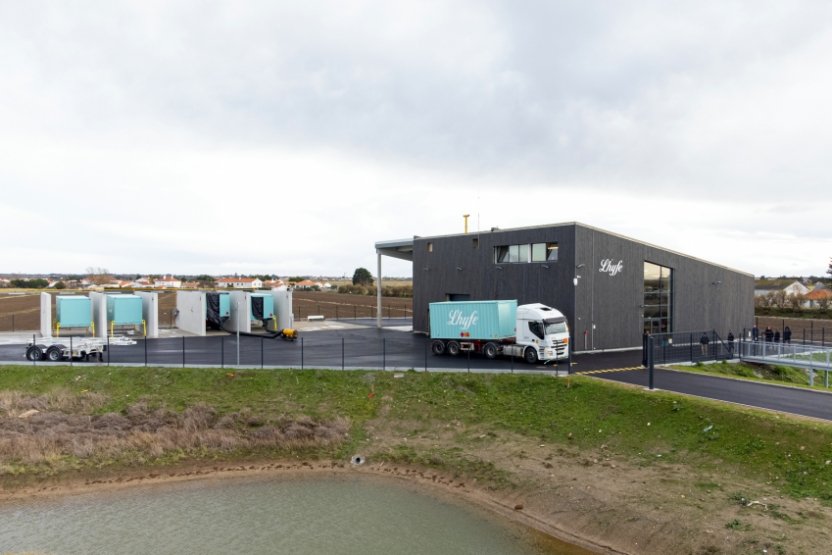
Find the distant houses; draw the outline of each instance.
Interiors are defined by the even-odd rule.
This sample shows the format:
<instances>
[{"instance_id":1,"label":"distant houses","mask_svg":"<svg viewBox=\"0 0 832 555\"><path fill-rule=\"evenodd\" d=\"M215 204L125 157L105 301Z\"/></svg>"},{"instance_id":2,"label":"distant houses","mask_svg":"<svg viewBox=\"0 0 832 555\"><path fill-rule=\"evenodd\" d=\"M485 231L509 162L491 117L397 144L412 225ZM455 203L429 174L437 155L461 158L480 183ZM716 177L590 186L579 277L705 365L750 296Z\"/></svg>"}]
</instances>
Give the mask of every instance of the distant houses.
<instances>
[{"instance_id":1,"label":"distant houses","mask_svg":"<svg viewBox=\"0 0 832 555\"><path fill-rule=\"evenodd\" d=\"M832 291L822 282L818 281L813 284L806 280L802 282L798 280L782 278L778 279L763 279L757 280L754 291L755 303L758 307L783 307L788 306L806 308L827 308L832 298Z\"/></svg>"},{"instance_id":2,"label":"distant houses","mask_svg":"<svg viewBox=\"0 0 832 555\"><path fill-rule=\"evenodd\" d=\"M215 280L216 286L218 288L254 289L259 289L263 287L263 281L258 278L238 277L229 277L227 278L219 278Z\"/></svg>"}]
</instances>

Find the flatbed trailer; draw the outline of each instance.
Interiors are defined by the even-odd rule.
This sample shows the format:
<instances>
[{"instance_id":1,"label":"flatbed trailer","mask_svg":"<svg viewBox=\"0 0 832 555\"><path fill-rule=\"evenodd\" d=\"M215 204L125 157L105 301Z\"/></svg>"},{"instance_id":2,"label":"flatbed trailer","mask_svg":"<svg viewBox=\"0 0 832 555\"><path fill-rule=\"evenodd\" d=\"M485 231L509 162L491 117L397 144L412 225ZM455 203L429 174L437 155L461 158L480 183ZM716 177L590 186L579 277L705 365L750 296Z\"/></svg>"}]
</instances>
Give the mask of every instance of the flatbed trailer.
<instances>
[{"instance_id":1,"label":"flatbed trailer","mask_svg":"<svg viewBox=\"0 0 832 555\"><path fill-rule=\"evenodd\" d=\"M27 344L25 355L26 360L35 362L45 360L56 362L69 359L88 361L96 358L99 362L103 361L103 353L107 351L108 345L135 345L137 341L124 337L111 337L109 341L99 338L72 338L70 342L65 338L58 338L44 337Z\"/></svg>"}]
</instances>

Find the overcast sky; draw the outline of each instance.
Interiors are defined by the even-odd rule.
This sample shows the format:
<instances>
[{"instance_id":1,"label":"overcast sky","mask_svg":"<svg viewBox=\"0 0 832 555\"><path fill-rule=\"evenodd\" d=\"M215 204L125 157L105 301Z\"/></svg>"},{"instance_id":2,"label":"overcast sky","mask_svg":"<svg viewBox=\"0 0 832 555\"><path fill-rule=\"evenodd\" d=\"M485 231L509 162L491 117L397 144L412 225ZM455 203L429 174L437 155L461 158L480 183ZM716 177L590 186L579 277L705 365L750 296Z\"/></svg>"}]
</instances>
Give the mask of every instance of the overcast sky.
<instances>
[{"instance_id":1,"label":"overcast sky","mask_svg":"<svg viewBox=\"0 0 832 555\"><path fill-rule=\"evenodd\" d=\"M361 265L375 273L375 241L463 232L463 214L469 213L471 230L578 221L758 275L823 275L832 255L832 3L825 1L481 1L221 1L54 2L0 0L0 272L81 272L92 266L118 273L349 275ZM411 275L410 264L386 258L384 275Z\"/></svg>"}]
</instances>

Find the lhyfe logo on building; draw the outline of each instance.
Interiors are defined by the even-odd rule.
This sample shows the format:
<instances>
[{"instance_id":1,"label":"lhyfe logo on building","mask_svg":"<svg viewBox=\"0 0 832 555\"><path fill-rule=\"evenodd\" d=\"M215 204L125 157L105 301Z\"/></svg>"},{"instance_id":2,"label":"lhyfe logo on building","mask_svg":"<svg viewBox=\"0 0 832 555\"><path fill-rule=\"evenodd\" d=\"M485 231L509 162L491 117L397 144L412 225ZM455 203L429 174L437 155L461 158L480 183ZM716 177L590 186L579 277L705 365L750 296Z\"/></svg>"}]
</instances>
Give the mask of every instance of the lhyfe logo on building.
<instances>
[{"instance_id":1,"label":"lhyfe logo on building","mask_svg":"<svg viewBox=\"0 0 832 555\"><path fill-rule=\"evenodd\" d=\"M478 311L474 311L467 315L464 314L462 310L457 309L450 311L447 324L450 326L456 326L463 330L466 330L477 323L478 319Z\"/></svg>"},{"instance_id":2,"label":"lhyfe logo on building","mask_svg":"<svg viewBox=\"0 0 832 555\"><path fill-rule=\"evenodd\" d=\"M619 260L617 263L613 263L613 259L603 259L601 263L599 270L600 273L606 273L612 277L623 271L623 260Z\"/></svg>"}]
</instances>

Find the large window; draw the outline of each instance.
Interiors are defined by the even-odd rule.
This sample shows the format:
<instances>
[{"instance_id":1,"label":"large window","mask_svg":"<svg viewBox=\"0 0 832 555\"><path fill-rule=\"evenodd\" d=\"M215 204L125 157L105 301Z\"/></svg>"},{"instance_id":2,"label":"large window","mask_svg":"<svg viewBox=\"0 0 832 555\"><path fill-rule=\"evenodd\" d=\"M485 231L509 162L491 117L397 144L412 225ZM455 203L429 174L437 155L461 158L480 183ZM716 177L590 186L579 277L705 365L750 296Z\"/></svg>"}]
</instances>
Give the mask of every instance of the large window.
<instances>
[{"instance_id":1,"label":"large window","mask_svg":"<svg viewBox=\"0 0 832 555\"><path fill-rule=\"evenodd\" d=\"M494 263L499 264L532 263L539 262L558 261L558 243L549 242L547 243L541 243L510 245L503 245L494 247Z\"/></svg>"},{"instance_id":2,"label":"large window","mask_svg":"<svg viewBox=\"0 0 832 555\"><path fill-rule=\"evenodd\" d=\"M644 331L648 333L666 333L672 331L672 313L671 309L672 293L672 269L648 262L644 262L644 301L643 305Z\"/></svg>"}]
</instances>

